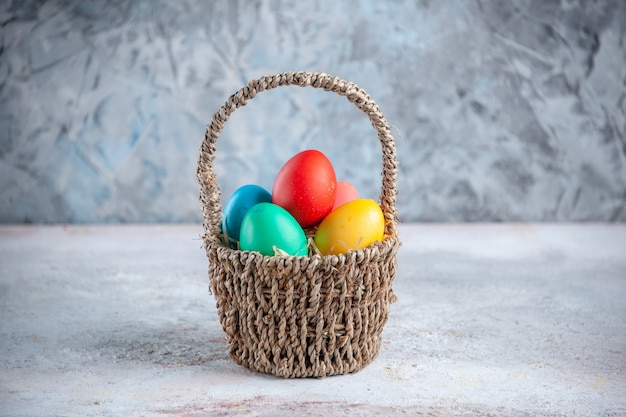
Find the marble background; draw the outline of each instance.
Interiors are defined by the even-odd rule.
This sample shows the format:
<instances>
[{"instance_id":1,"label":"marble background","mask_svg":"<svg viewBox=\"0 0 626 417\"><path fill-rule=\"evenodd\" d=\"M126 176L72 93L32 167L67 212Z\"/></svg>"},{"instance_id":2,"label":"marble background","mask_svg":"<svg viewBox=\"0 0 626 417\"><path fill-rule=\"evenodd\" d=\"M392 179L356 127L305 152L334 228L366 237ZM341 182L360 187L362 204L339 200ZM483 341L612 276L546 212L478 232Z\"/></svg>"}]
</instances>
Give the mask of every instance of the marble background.
<instances>
[{"instance_id":1,"label":"marble background","mask_svg":"<svg viewBox=\"0 0 626 417\"><path fill-rule=\"evenodd\" d=\"M255 77L285 71L301 70L322 71L356 82L376 100L395 132L400 162L398 207L402 221L626 221L626 2L618 0L504 1L338 1L188 1L31 1L0 1L0 223L200 222L195 165L206 124L229 95ZM343 98L323 91L285 87L260 95L233 115L218 142L217 172L224 198L242 184L255 182L271 190L273 178L283 162L301 149L318 148L328 154L340 178L354 182L363 197L377 198L380 190L380 148L367 118Z\"/></svg>"}]
</instances>

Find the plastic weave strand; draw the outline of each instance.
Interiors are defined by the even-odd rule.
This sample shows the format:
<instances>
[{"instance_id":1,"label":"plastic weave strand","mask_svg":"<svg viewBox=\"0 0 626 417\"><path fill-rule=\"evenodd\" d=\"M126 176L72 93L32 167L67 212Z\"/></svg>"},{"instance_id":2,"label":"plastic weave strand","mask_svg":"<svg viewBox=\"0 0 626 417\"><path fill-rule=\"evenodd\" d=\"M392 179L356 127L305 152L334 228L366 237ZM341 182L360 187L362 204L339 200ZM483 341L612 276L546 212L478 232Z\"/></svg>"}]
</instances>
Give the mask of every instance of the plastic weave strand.
<instances>
[{"instance_id":1,"label":"plastic weave strand","mask_svg":"<svg viewBox=\"0 0 626 417\"><path fill-rule=\"evenodd\" d=\"M197 174L200 185L200 199L204 221L204 244L209 262L209 279L216 302L220 322L227 335L230 355L235 362L250 369L283 377L321 377L358 371L375 359L381 346L381 334L388 317L389 307L396 299L392 286L397 264L396 257L400 243L397 233L396 188L397 166L395 143L388 124L377 105L366 92L355 84L323 73L289 72L253 80L230 97L214 115L201 145ZM213 169L217 140L229 116L259 92L286 85L321 88L344 96L367 115L378 135L382 148L382 184L379 202L385 217L385 237L382 241L344 255L281 256L264 256L259 253L231 249L222 244L220 193Z\"/></svg>"}]
</instances>

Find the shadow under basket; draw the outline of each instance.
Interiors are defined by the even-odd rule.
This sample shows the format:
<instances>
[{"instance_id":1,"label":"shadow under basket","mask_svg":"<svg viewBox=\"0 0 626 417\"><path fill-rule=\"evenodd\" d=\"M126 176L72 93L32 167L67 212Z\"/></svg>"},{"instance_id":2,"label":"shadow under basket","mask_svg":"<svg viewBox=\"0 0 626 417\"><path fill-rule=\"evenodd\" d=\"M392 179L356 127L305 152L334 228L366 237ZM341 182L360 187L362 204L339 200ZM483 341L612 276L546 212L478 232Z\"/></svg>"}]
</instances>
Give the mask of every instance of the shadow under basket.
<instances>
[{"instance_id":1,"label":"shadow under basket","mask_svg":"<svg viewBox=\"0 0 626 417\"><path fill-rule=\"evenodd\" d=\"M392 288L397 265L397 253L400 243L397 233L397 213L395 209L397 168L395 144L388 124L374 101L358 85L323 73L289 72L254 80L231 96L214 116L207 130L201 147L197 173L200 184L200 198L204 219L204 244L209 262L209 277L221 324L227 335L230 355L235 362L253 370L286 378L303 377L322 377L359 371L376 358L381 346L381 334L388 318L389 306L397 300ZM286 85L307 86L324 89L344 96L366 114L377 132L382 148L382 185L379 203L385 217L385 235L383 241L342 255L282 256L264 256L257 252L242 251L226 247L222 241L220 195L213 169L217 138L231 114L259 92Z\"/></svg>"}]
</instances>

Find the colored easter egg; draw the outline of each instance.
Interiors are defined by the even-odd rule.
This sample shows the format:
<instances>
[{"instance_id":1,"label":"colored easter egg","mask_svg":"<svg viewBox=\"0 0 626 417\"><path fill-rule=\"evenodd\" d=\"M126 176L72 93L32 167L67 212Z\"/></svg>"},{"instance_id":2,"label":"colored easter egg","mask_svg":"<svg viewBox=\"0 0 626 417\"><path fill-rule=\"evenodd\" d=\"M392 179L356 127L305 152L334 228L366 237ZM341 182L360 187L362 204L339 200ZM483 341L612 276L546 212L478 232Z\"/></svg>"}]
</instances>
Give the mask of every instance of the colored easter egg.
<instances>
[{"instance_id":1,"label":"colored easter egg","mask_svg":"<svg viewBox=\"0 0 626 417\"><path fill-rule=\"evenodd\" d=\"M359 199L359 195L355 187L350 182L346 181L338 181L335 201L333 208L333 210L341 205L353 200Z\"/></svg>"},{"instance_id":2,"label":"colored easter egg","mask_svg":"<svg viewBox=\"0 0 626 417\"><path fill-rule=\"evenodd\" d=\"M286 209L298 222L304 228L309 228L319 223L332 210L336 195L336 177L334 169L328 158L321 152L317 150L306 150L295 155L283 165L276 176L272 191L272 202Z\"/></svg>"},{"instance_id":3,"label":"colored easter egg","mask_svg":"<svg viewBox=\"0 0 626 417\"><path fill-rule=\"evenodd\" d=\"M375 242L383 240L385 222L383 213L378 203L370 199L358 199L346 203L338 207L325 217L318 227L313 240L322 255L332 255L344 254L350 251L366 247Z\"/></svg>"},{"instance_id":4,"label":"colored easter egg","mask_svg":"<svg viewBox=\"0 0 626 417\"><path fill-rule=\"evenodd\" d=\"M308 244L306 236L302 228L291 214L281 207L271 203L264 202L255 205L247 211L243 219L240 232L240 250L257 251L264 255L273 256L279 250L289 255L302 256L308 255Z\"/></svg>"},{"instance_id":5,"label":"colored easter egg","mask_svg":"<svg viewBox=\"0 0 626 417\"><path fill-rule=\"evenodd\" d=\"M228 238L231 247L236 248L236 243L240 238L240 230L243 219L248 210L255 205L262 202L271 202L271 194L260 186L252 184L248 184L237 189L231 196L227 202L224 209L224 215L222 223L222 230Z\"/></svg>"}]
</instances>

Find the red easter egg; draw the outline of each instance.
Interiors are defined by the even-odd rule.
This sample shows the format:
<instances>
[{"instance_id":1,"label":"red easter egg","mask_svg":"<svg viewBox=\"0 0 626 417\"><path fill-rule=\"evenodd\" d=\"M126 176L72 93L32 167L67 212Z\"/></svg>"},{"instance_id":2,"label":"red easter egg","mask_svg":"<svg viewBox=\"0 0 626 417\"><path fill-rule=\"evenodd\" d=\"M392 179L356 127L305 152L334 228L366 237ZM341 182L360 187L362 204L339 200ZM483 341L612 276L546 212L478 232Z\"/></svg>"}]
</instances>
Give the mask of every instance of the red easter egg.
<instances>
[{"instance_id":1,"label":"red easter egg","mask_svg":"<svg viewBox=\"0 0 626 417\"><path fill-rule=\"evenodd\" d=\"M334 169L328 158L321 152L317 150L305 150L295 155L282 166L275 179L272 191L272 202L286 209L298 222L304 229L316 225L332 210L336 197L336 191L337 183Z\"/></svg>"}]
</instances>

